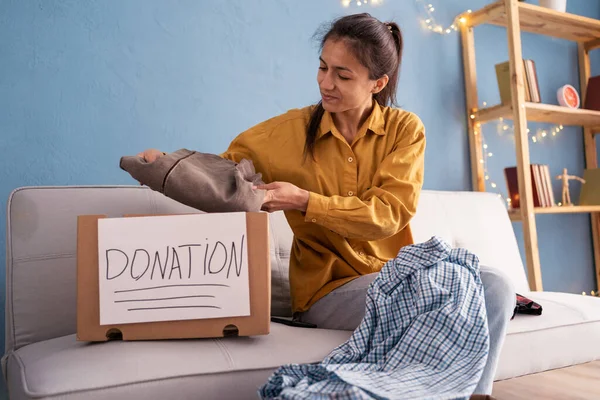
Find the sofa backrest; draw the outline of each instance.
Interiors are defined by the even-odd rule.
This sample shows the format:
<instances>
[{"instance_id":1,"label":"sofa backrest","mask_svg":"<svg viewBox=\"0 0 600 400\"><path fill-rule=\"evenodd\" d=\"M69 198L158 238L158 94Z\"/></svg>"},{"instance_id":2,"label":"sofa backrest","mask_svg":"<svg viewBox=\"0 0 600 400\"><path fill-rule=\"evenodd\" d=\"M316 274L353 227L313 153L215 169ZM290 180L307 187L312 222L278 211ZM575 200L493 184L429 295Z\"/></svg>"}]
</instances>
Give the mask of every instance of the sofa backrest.
<instances>
[{"instance_id":1,"label":"sofa backrest","mask_svg":"<svg viewBox=\"0 0 600 400\"><path fill-rule=\"evenodd\" d=\"M480 264L502 270L512 282L519 293L529 292L529 288L518 245L504 201L498 195L491 193L460 191L442 191L424 190L421 195L417 212L411 222L411 228L415 242L424 242L435 236L441 237L454 247L467 248L479 258ZM288 274L290 251L293 235L283 213L272 213L270 219L270 227L272 231L271 253L272 275L272 312L278 315L291 315Z\"/></svg>"},{"instance_id":2,"label":"sofa backrest","mask_svg":"<svg viewBox=\"0 0 600 400\"><path fill-rule=\"evenodd\" d=\"M452 247L465 248L474 253L482 265L502 270L512 282L516 290L521 293L530 291L519 248L511 221L508 214L505 202L496 194L484 192L454 191L424 191L419 201L418 210L411 222L411 228L415 242L423 242L435 235L445 239Z\"/></svg>"},{"instance_id":3,"label":"sofa backrest","mask_svg":"<svg viewBox=\"0 0 600 400\"><path fill-rule=\"evenodd\" d=\"M105 214L113 218L126 214L168 214L198 212L145 187L131 186L70 187L32 187L16 189L9 198L7 215L6 316L6 353L32 343L76 332L76 238L77 216L84 214ZM423 191L418 213L412 224L415 240L422 241L435 234L446 239L455 246L467 247L476 253L483 263L503 269L510 275L519 290L525 290L527 286L516 240L505 209L496 195L471 192L439 192ZM293 235L282 212L270 214L270 240L272 283L272 315L290 315L288 271L290 251Z\"/></svg>"}]
</instances>

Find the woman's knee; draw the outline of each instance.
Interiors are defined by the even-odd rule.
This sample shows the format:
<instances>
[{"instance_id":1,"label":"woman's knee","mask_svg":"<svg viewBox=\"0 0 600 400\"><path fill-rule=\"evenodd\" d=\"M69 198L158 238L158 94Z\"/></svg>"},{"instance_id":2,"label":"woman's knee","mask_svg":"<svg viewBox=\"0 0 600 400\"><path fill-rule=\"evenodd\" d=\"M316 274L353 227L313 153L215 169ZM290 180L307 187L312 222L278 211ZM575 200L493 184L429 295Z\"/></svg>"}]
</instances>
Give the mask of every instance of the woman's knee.
<instances>
[{"instance_id":1,"label":"woman's knee","mask_svg":"<svg viewBox=\"0 0 600 400\"><path fill-rule=\"evenodd\" d=\"M502 271L496 268L482 267L481 270L481 278L484 288L484 292L486 300L486 304L493 303L495 308L499 308L512 315L512 312L516 304L516 294L514 285L508 276Z\"/></svg>"}]
</instances>

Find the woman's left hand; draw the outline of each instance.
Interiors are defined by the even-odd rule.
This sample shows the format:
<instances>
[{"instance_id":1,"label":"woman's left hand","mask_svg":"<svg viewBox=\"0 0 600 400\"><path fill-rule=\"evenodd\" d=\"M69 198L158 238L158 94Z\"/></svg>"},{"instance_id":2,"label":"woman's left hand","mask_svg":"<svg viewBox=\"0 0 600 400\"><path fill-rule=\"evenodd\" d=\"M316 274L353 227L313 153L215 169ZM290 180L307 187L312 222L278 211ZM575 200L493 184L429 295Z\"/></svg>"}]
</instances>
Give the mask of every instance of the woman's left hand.
<instances>
[{"instance_id":1,"label":"woman's left hand","mask_svg":"<svg viewBox=\"0 0 600 400\"><path fill-rule=\"evenodd\" d=\"M266 190L265 198L261 209L268 212L273 212L283 210L299 210L305 212L308 206L309 192L287 182L272 182L272 183L256 186L256 189Z\"/></svg>"}]
</instances>

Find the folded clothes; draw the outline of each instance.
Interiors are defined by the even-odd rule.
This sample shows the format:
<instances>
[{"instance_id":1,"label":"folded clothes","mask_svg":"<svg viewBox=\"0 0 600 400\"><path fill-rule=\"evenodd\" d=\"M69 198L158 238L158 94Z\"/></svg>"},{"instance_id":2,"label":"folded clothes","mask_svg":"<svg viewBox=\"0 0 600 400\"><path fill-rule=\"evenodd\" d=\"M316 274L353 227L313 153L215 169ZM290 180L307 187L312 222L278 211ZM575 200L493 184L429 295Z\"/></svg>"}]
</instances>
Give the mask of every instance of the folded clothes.
<instances>
[{"instance_id":1,"label":"folded clothes","mask_svg":"<svg viewBox=\"0 0 600 400\"><path fill-rule=\"evenodd\" d=\"M263 184L262 175L256 172L252 160L244 159L237 163L214 154L196 152L185 149L181 149L167 154L150 163L146 162L142 157L134 156L123 156L120 161L120 168L128 172L134 179L156 191L181 203L205 212L233 212L242 211L247 212L260 211L264 199L265 191L252 188L256 185Z\"/></svg>"}]
</instances>

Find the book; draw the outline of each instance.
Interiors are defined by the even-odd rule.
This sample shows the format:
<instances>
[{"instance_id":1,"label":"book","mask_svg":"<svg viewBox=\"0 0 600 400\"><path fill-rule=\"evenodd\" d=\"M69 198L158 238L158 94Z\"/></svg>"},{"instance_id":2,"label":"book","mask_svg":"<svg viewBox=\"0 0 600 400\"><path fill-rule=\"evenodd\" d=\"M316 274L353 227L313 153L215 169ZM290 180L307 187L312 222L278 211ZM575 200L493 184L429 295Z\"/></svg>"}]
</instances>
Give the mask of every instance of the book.
<instances>
[{"instance_id":1,"label":"book","mask_svg":"<svg viewBox=\"0 0 600 400\"><path fill-rule=\"evenodd\" d=\"M550 206L553 207L556 205L553 188L552 183L552 177L549 170L549 166L547 165L543 165L545 178L547 182L549 189L549 193Z\"/></svg>"},{"instance_id":2,"label":"book","mask_svg":"<svg viewBox=\"0 0 600 400\"><path fill-rule=\"evenodd\" d=\"M530 164L532 190L534 207L552 207L555 205L551 178L548 165L538 164ZM504 173L508 191L508 195L511 201L511 208L516 209L520 208L520 195L518 187L517 168L516 166L504 168Z\"/></svg>"},{"instance_id":3,"label":"book","mask_svg":"<svg viewBox=\"0 0 600 400\"><path fill-rule=\"evenodd\" d=\"M514 167L508 167L504 169L504 173L508 191L508 195L511 201L511 208L516 209L520 208L520 195L518 186L517 167L513 166ZM534 171L535 169L533 165L530 165L534 207L541 207L540 196L539 198L538 189L539 185L537 184Z\"/></svg>"},{"instance_id":4,"label":"book","mask_svg":"<svg viewBox=\"0 0 600 400\"><path fill-rule=\"evenodd\" d=\"M600 76L589 77L586 91L583 102L583 108L590 110L600 111Z\"/></svg>"},{"instance_id":5,"label":"book","mask_svg":"<svg viewBox=\"0 0 600 400\"><path fill-rule=\"evenodd\" d=\"M600 171L599 167L594 169L588 169L584 170L583 178L586 182L582 184L580 195L579 202L580 205L600 205Z\"/></svg>"},{"instance_id":6,"label":"book","mask_svg":"<svg viewBox=\"0 0 600 400\"><path fill-rule=\"evenodd\" d=\"M540 173L540 169L538 164L531 164L531 168L532 168L534 174L535 186L537 190L538 200L540 207L545 207L546 205L544 184Z\"/></svg>"},{"instance_id":7,"label":"book","mask_svg":"<svg viewBox=\"0 0 600 400\"><path fill-rule=\"evenodd\" d=\"M522 60L523 64L525 101L539 103L541 102L541 98L534 60ZM502 104L511 104L511 89L510 85L511 81L510 70L510 65L508 61L495 65L496 76Z\"/></svg>"},{"instance_id":8,"label":"book","mask_svg":"<svg viewBox=\"0 0 600 400\"><path fill-rule=\"evenodd\" d=\"M533 60L527 59L529 60L524 60L525 66L525 71L528 78L530 93L531 101L535 103L541 103L541 95L539 87L536 68Z\"/></svg>"}]
</instances>

